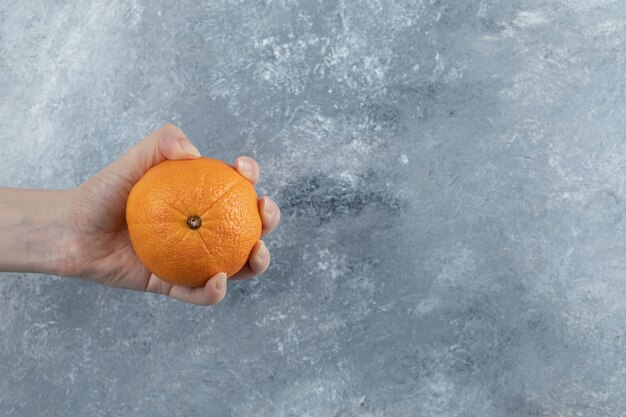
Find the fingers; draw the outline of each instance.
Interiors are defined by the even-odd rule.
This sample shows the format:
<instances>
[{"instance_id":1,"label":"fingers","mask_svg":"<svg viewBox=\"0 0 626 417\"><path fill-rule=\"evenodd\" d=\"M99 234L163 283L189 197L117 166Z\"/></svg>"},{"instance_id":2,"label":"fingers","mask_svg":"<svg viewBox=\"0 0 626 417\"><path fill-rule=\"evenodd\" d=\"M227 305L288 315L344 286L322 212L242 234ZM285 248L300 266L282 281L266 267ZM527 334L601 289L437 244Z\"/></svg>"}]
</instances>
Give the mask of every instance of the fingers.
<instances>
[{"instance_id":1,"label":"fingers","mask_svg":"<svg viewBox=\"0 0 626 417\"><path fill-rule=\"evenodd\" d=\"M262 274L269 266L271 258L270 253L265 244L262 240L259 240L252 249L249 259L245 266L237 273L230 278L233 279L245 279Z\"/></svg>"},{"instance_id":2,"label":"fingers","mask_svg":"<svg viewBox=\"0 0 626 417\"><path fill-rule=\"evenodd\" d=\"M200 287L194 288L175 285L171 287L167 295L184 302L205 306L212 305L219 303L225 296L227 288L227 277L225 273L219 273L214 276L206 283L204 287Z\"/></svg>"},{"instance_id":3,"label":"fingers","mask_svg":"<svg viewBox=\"0 0 626 417\"><path fill-rule=\"evenodd\" d=\"M260 176L260 168L257 162L253 158L245 156L240 156L235 160L234 167L243 177L247 179L254 185L259 180Z\"/></svg>"},{"instance_id":4,"label":"fingers","mask_svg":"<svg viewBox=\"0 0 626 417\"><path fill-rule=\"evenodd\" d=\"M273 231L280 221L281 212L277 204L267 196L263 196L259 201L259 211L261 215L263 226L263 236ZM234 165L235 169L245 178L249 180L254 185L259 180L260 174L260 169L258 163L252 158L245 156L241 156L236 159Z\"/></svg>"},{"instance_id":5,"label":"fingers","mask_svg":"<svg viewBox=\"0 0 626 417\"><path fill-rule=\"evenodd\" d=\"M270 253L263 241L259 240L252 250L247 264L236 274L231 277L233 279L244 279L253 277L261 274L269 267L270 261ZM280 210L277 204L267 196L263 196L259 201L259 211L261 215L262 223L262 235L266 235L274 230L280 221Z\"/></svg>"},{"instance_id":6,"label":"fingers","mask_svg":"<svg viewBox=\"0 0 626 417\"><path fill-rule=\"evenodd\" d=\"M272 232L276 227L280 220L281 214L280 209L276 203L267 196L262 196L259 201L259 212L261 216L263 228L262 229L262 236Z\"/></svg>"},{"instance_id":7,"label":"fingers","mask_svg":"<svg viewBox=\"0 0 626 417\"><path fill-rule=\"evenodd\" d=\"M172 125L165 125L151 133L136 144L117 160L112 165L118 175L127 180L132 184L136 182L153 166L167 159L173 160L188 159L194 159L201 156L199 151L189 140L179 127Z\"/></svg>"}]
</instances>

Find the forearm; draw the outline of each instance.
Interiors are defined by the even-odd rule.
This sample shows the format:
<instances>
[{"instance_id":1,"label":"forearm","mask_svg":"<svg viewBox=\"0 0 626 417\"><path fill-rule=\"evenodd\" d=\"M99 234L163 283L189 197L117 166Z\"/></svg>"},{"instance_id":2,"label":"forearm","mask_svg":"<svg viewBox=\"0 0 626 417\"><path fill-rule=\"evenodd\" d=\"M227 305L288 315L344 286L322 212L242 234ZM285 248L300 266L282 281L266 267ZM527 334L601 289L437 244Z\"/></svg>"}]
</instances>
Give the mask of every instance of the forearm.
<instances>
[{"instance_id":1,"label":"forearm","mask_svg":"<svg viewBox=\"0 0 626 417\"><path fill-rule=\"evenodd\" d=\"M0 271L25 272L56 274L62 274L67 260L66 250L69 233L67 225L69 217L69 204L71 191L57 190L41 190L0 188Z\"/></svg>"}]
</instances>

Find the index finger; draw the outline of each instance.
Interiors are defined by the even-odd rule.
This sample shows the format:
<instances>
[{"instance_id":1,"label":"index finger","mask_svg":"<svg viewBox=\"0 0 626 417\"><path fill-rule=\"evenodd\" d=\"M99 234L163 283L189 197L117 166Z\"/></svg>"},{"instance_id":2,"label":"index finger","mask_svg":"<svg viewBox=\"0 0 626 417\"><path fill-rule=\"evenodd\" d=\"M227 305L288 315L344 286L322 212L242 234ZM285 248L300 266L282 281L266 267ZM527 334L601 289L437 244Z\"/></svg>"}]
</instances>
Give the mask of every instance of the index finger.
<instances>
[{"instance_id":1,"label":"index finger","mask_svg":"<svg viewBox=\"0 0 626 417\"><path fill-rule=\"evenodd\" d=\"M188 303L207 306L219 303L224 297L226 293L226 274L218 274L209 279L208 282L202 287L198 287L194 288L177 285L173 285L166 295ZM221 282L218 276L223 275Z\"/></svg>"},{"instance_id":2,"label":"index finger","mask_svg":"<svg viewBox=\"0 0 626 417\"><path fill-rule=\"evenodd\" d=\"M240 156L235 160L234 167L240 174L254 185L258 181L260 177L260 168L257 162L253 158L246 156Z\"/></svg>"}]
</instances>

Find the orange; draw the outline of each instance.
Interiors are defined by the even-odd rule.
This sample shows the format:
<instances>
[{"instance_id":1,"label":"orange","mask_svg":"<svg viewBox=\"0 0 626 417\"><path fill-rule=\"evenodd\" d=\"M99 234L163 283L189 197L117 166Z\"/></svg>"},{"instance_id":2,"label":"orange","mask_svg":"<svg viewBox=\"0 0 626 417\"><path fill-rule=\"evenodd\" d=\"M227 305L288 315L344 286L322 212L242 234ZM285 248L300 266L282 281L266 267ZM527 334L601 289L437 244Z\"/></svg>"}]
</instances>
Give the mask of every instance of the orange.
<instances>
[{"instance_id":1,"label":"orange","mask_svg":"<svg viewBox=\"0 0 626 417\"><path fill-rule=\"evenodd\" d=\"M134 185L127 200L126 217L130 239L137 256L149 270L160 278L172 284L195 287L204 285L210 277L223 271L230 277L244 266L254 245L260 239L262 224L258 208L258 198L253 186L233 168L224 162L209 158L201 158L196 160L165 161L153 167Z\"/></svg>"}]
</instances>

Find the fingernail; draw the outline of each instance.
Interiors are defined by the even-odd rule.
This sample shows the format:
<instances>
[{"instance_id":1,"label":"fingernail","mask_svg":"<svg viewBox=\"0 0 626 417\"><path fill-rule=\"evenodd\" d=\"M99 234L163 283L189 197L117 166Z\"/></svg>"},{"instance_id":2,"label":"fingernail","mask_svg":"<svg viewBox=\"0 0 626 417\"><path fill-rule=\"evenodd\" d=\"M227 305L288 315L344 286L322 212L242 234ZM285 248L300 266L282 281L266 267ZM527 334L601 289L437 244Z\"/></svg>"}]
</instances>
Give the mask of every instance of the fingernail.
<instances>
[{"instance_id":1,"label":"fingernail","mask_svg":"<svg viewBox=\"0 0 626 417\"><path fill-rule=\"evenodd\" d=\"M213 279L215 279L216 280L215 284L215 288L219 291L226 287L227 277L226 273L221 273Z\"/></svg>"},{"instance_id":2,"label":"fingernail","mask_svg":"<svg viewBox=\"0 0 626 417\"><path fill-rule=\"evenodd\" d=\"M266 259L268 254L268 250L264 242L265 241L261 241L261 247L259 251L258 252L258 256L260 260L264 260Z\"/></svg>"},{"instance_id":3,"label":"fingernail","mask_svg":"<svg viewBox=\"0 0 626 417\"><path fill-rule=\"evenodd\" d=\"M276 205L271 199L267 198L266 201L265 205L264 207L267 214L273 215L276 211Z\"/></svg>"},{"instance_id":4,"label":"fingernail","mask_svg":"<svg viewBox=\"0 0 626 417\"><path fill-rule=\"evenodd\" d=\"M249 175L253 174L252 173L252 167L249 161L248 162L245 158L241 158L239 161L239 169L245 173Z\"/></svg>"},{"instance_id":5,"label":"fingernail","mask_svg":"<svg viewBox=\"0 0 626 417\"><path fill-rule=\"evenodd\" d=\"M178 143L183 153L194 156L198 157L202 156L201 155L199 151L189 140L185 139L180 139Z\"/></svg>"}]
</instances>

